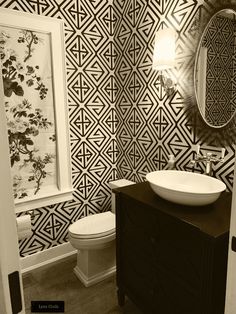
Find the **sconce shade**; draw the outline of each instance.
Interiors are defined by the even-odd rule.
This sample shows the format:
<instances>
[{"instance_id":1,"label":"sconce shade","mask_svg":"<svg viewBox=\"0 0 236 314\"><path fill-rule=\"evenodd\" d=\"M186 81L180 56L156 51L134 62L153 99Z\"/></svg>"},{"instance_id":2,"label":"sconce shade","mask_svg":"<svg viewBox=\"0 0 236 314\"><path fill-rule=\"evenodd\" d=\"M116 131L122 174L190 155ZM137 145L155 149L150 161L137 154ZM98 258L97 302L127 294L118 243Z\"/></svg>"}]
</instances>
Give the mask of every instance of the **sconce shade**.
<instances>
[{"instance_id":1,"label":"sconce shade","mask_svg":"<svg viewBox=\"0 0 236 314\"><path fill-rule=\"evenodd\" d=\"M165 29L158 30L155 37L154 47L153 58L153 69L159 70L163 70L167 69L172 68L175 66L175 43L176 33L174 29L165 28Z\"/></svg>"}]
</instances>

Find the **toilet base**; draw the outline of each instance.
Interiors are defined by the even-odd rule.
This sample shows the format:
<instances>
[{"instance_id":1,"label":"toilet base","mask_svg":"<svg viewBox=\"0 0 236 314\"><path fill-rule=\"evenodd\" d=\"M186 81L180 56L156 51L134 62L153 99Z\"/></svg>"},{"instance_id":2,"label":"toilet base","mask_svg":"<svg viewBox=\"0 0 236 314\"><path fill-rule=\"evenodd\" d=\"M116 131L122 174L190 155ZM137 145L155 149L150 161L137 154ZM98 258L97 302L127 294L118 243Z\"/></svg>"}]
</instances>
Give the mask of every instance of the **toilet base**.
<instances>
[{"instance_id":1,"label":"toilet base","mask_svg":"<svg viewBox=\"0 0 236 314\"><path fill-rule=\"evenodd\" d=\"M74 269L74 273L83 284L88 287L105 279L113 275L116 271L115 245L115 241L112 241L111 245L102 249L94 250L79 250L77 254L77 264Z\"/></svg>"},{"instance_id":2,"label":"toilet base","mask_svg":"<svg viewBox=\"0 0 236 314\"><path fill-rule=\"evenodd\" d=\"M115 266L110 269L95 275L88 278L78 267L77 265L74 269L74 272L77 277L84 285L86 287L92 286L92 285L102 281L114 275L116 271L116 266Z\"/></svg>"}]
</instances>

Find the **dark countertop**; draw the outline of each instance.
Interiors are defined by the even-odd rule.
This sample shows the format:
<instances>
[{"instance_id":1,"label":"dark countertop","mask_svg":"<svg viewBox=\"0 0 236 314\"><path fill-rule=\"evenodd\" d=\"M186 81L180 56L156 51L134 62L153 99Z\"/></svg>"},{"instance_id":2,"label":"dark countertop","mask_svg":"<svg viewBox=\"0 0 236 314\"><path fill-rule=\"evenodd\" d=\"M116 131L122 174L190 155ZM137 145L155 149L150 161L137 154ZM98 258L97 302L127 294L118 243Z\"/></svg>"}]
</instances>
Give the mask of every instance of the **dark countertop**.
<instances>
[{"instance_id":1,"label":"dark countertop","mask_svg":"<svg viewBox=\"0 0 236 314\"><path fill-rule=\"evenodd\" d=\"M137 183L137 184L124 187L116 189L116 193L122 192L124 194L152 208L157 209L176 218L180 219L185 222L194 226L199 229L203 232L213 237L217 237L224 234L229 231L230 225L231 204L232 194L228 192L223 192L219 198L215 203L209 205L203 206L191 206L181 205L170 202L163 199L153 192L148 182Z\"/></svg>"}]
</instances>

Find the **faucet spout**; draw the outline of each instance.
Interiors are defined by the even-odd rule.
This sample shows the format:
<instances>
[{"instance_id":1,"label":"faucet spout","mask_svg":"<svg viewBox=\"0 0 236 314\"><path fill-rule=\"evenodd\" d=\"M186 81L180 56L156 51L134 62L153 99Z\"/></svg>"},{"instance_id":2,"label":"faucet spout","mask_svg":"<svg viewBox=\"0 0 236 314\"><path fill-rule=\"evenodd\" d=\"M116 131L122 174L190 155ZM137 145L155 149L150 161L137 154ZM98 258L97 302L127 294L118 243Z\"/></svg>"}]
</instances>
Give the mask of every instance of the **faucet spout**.
<instances>
[{"instance_id":1,"label":"faucet spout","mask_svg":"<svg viewBox=\"0 0 236 314\"><path fill-rule=\"evenodd\" d=\"M205 175L211 176L212 174L212 161L210 160L206 160L206 161Z\"/></svg>"}]
</instances>

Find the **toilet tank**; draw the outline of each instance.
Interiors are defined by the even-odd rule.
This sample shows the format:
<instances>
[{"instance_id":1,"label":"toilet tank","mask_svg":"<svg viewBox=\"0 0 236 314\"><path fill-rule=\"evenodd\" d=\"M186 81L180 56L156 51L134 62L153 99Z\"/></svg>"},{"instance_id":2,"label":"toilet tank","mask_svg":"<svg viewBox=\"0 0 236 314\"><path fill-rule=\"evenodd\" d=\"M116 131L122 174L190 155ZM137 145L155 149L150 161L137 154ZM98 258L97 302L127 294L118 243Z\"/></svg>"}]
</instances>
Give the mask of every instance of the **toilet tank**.
<instances>
[{"instance_id":1,"label":"toilet tank","mask_svg":"<svg viewBox=\"0 0 236 314\"><path fill-rule=\"evenodd\" d=\"M114 194L113 190L120 187L124 187L130 185L135 184L135 182L129 180L123 179L118 180L109 182L109 184L111 188L111 210L114 214L115 212L115 192Z\"/></svg>"}]
</instances>

